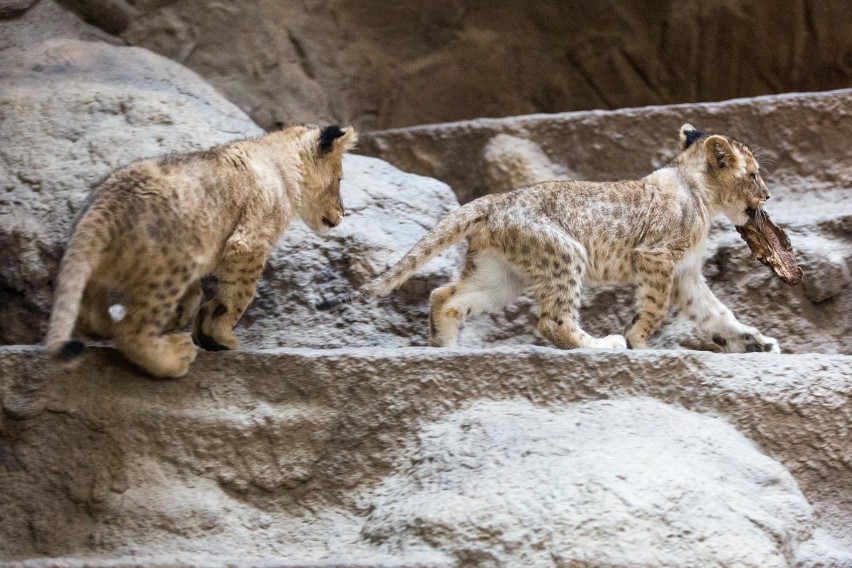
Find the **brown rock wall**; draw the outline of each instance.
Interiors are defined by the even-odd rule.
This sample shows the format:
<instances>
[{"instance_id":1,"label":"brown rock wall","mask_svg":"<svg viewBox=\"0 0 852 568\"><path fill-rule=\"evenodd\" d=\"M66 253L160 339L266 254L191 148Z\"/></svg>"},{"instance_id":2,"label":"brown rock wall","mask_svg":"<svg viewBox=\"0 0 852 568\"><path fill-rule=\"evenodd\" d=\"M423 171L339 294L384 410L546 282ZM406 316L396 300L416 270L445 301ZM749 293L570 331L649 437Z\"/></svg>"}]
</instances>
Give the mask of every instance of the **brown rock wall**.
<instances>
[{"instance_id":1,"label":"brown rock wall","mask_svg":"<svg viewBox=\"0 0 852 568\"><path fill-rule=\"evenodd\" d=\"M122 37L187 65L204 76L264 128L282 122L335 119L353 122L365 130L472 118L714 100L791 91L813 91L852 86L852 38L848 24L849 4L844 0L831 0L815 3L804 0L658 0L637 2L561 0L518 2L510 0L444 0L429 2L389 2L338 0L299 3L258 0L225 3L212 0L137 0ZM107 2L76 0L73 5L91 4L90 15L102 13Z\"/></svg>"}]
</instances>

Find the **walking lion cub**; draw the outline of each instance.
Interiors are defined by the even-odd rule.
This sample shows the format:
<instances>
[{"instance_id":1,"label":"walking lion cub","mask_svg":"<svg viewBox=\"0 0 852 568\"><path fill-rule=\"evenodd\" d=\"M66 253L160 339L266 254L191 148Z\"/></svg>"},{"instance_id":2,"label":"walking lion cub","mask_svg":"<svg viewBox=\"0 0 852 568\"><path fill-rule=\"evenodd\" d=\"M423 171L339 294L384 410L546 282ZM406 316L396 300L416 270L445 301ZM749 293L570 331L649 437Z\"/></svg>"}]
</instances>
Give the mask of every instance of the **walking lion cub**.
<instances>
[{"instance_id":1,"label":"walking lion cub","mask_svg":"<svg viewBox=\"0 0 852 568\"><path fill-rule=\"evenodd\" d=\"M670 164L639 180L613 182L551 181L476 199L443 218L394 266L356 292L319 303L318 309L328 309L353 299L382 295L399 286L442 250L467 237L469 247L461 279L431 292L430 346L456 346L461 322L485 312L501 309L526 288L531 286L540 308L538 330L559 348L645 348L649 337L659 328L672 300L726 352L763 351L779 352L778 342L739 322L709 289L701 273L702 259L712 218L722 212L738 227L759 212L770 194L759 173L759 164L747 146L728 136L706 134L685 123L680 130L680 152ZM579 326L578 315L583 284L637 283L637 312L624 336L592 337Z\"/></svg>"},{"instance_id":2,"label":"walking lion cub","mask_svg":"<svg viewBox=\"0 0 852 568\"><path fill-rule=\"evenodd\" d=\"M344 210L339 193L343 153L352 148L358 138L353 128L294 126L253 139L240 140L204 151L142 160L112 172L95 189L76 222L61 265L46 342L49 355L66 363L82 354L84 343L70 339L75 326L80 333L112 339L125 356L155 377L181 377L197 355L195 343L207 350L235 349L238 343L231 330L251 301L269 251L296 215L319 235L342 222ZM219 279L216 295L199 308L192 335L174 332L187 326L202 298L200 278L211 273ZM111 297L124 307L124 316L115 322L109 312Z\"/></svg>"}]
</instances>

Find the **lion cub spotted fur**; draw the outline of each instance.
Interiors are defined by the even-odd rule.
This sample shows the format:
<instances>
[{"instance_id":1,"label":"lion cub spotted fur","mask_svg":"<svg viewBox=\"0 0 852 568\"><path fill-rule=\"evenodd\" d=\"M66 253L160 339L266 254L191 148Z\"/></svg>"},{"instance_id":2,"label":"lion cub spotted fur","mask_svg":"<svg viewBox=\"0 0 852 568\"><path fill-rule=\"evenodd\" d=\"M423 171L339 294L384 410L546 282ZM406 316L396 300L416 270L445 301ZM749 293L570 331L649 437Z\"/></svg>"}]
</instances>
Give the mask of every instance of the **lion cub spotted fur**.
<instances>
[{"instance_id":1,"label":"lion cub spotted fur","mask_svg":"<svg viewBox=\"0 0 852 568\"><path fill-rule=\"evenodd\" d=\"M778 342L739 322L709 289L701 273L702 258L712 218L721 212L737 225L746 223L750 210L758 210L770 195L760 175L758 163L749 148L729 136L705 135L687 124L680 129L680 153L670 164L639 180L614 182L553 181L536 184L507 193L485 196L465 205L441 220L392 269L354 293L317 304L324 310L355 298L381 295L399 286L442 250L466 237L469 245L465 267L459 280L431 292L430 345L455 346L461 322L485 312L503 308L527 287L532 287L540 308L538 330L557 347L642 348L659 327L672 300L726 352L779 351ZM637 312L625 336L592 337L579 326L578 315L583 284L637 283Z\"/></svg>"},{"instance_id":2,"label":"lion cub spotted fur","mask_svg":"<svg viewBox=\"0 0 852 568\"><path fill-rule=\"evenodd\" d=\"M78 332L112 339L126 357L158 378L183 376L196 355L195 343L208 350L233 349L238 344L231 330L251 301L268 252L296 215L315 232L322 233L342 222L344 211L339 193L343 155L357 140L353 128L296 126L255 138L232 142L206 151L142 160L114 171L98 185L77 220L63 258L46 342L49 353L56 359L69 362L82 352L83 343L69 340L76 324ZM198 310L192 335L173 332L187 326L203 297L199 279L211 273L219 279L216 294ZM108 311L113 298L124 307L125 315L115 322Z\"/></svg>"}]
</instances>

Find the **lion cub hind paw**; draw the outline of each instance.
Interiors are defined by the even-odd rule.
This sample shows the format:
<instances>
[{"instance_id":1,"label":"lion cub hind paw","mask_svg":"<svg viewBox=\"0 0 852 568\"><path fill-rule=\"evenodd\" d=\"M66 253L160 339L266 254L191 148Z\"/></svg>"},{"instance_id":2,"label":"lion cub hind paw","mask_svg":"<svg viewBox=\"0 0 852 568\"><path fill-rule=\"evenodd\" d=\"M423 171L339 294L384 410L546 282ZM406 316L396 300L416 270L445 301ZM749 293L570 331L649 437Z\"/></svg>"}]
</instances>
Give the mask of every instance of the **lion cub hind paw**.
<instances>
[{"instance_id":1,"label":"lion cub hind paw","mask_svg":"<svg viewBox=\"0 0 852 568\"><path fill-rule=\"evenodd\" d=\"M195 360L198 351L189 334L173 334L165 336L168 347L164 351L163 355L163 360L159 366L159 372L156 376L164 378L178 378L187 374L191 363Z\"/></svg>"}]
</instances>

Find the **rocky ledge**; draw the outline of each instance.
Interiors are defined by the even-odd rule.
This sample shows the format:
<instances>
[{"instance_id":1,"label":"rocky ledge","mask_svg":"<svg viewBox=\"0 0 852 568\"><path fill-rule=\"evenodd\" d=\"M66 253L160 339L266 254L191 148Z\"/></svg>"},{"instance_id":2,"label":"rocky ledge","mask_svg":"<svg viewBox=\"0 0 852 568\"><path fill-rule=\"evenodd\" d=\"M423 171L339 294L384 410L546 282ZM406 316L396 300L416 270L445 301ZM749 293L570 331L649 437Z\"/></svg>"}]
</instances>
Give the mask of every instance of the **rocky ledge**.
<instances>
[{"instance_id":1,"label":"rocky ledge","mask_svg":"<svg viewBox=\"0 0 852 568\"><path fill-rule=\"evenodd\" d=\"M251 565L300 566L360 565L379 566L520 565L631 566L852 566L852 456L849 427L852 422L852 357L837 355L726 355L686 351L566 351L530 346L482 350L394 349L285 350L203 354L184 380L159 382L143 378L112 349L93 349L76 371L51 371L37 347L0 347L0 449L0 557L23 566Z\"/></svg>"}]
</instances>

